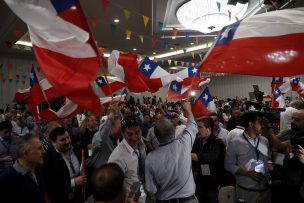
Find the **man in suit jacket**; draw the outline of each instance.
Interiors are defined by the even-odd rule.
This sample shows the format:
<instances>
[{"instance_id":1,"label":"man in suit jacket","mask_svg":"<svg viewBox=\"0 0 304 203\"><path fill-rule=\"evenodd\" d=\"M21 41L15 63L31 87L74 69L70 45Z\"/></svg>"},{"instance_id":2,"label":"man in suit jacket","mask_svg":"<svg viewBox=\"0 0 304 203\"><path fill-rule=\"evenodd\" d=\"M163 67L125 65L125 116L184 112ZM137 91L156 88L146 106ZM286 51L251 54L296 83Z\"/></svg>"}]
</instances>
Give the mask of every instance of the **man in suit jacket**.
<instances>
[{"instance_id":1,"label":"man in suit jacket","mask_svg":"<svg viewBox=\"0 0 304 203\"><path fill-rule=\"evenodd\" d=\"M94 168L98 168L103 165L106 164L112 152L118 144L119 140L122 136L121 131L121 115L118 110L118 109L112 106L109 111L108 117L107 119L102 125L99 131L94 135L92 143L93 145L92 163Z\"/></svg>"},{"instance_id":2,"label":"man in suit jacket","mask_svg":"<svg viewBox=\"0 0 304 203\"><path fill-rule=\"evenodd\" d=\"M72 149L71 139L66 129L62 127L57 127L51 132L49 136L53 146L49 150L46 154L44 158L44 166L43 168L46 186L46 190L49 196L50 200L54 203L66 203L73 202L77 199L77 195L82 194L77 190L83 185L87 182L86 176L80 176L80 163L77 157Z\"/></svg>"}]
</instances>

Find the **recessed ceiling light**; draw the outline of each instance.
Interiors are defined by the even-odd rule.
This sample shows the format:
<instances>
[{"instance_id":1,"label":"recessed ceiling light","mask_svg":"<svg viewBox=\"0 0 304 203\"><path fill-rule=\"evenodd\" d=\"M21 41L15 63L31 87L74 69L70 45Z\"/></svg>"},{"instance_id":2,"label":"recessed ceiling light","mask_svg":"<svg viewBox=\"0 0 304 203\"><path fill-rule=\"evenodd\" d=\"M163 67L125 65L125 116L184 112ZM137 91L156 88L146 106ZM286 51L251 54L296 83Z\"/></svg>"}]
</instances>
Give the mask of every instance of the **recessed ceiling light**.
<instances>
[{"instance_id":1,"label":"recessed ceiling light","mask_svg":"<svg viewBox=\"0 0 304 203\"><path fill-rule=\"evenodd\" d=\"M175 48L171 47L170 50L173 50Z\"/></svg>"},{"instance_id":2,"label":"recessed ceiling light","mask_svg":"<svg viewBox=\"0 0 304 203\"><path fill-rule=\"evenodd\" d=\"M176 37L174 36L172 36L172 39L176 39Z\"/></svg>"},{"instance_id":3,"label":"recessed ceiling light","mask_svg":"<svg viewBox=\"0 0 304 203\"><path fill-rule=\"evenodd\" d=\"M194 42L191 42L190 45L194 45Z\"/></svg>"},{"instance_id":4,"label":"recessed ceiling light","mask_svg":"<svg viewBox=\"0 0 304 203\"><path fill-rule=\"evenodd\" d=\"M130 40L130 37L126 37L127 40Z\"/></svg>"},{"instance_id":5,"label":"recessed ceiling light","mask_svg":"<svg viewBox=\"0 0 304 203\"><path fill-rule=\"evenodd\" d=\"M133 47L133 51L136 51L138 49L134 48Z\"/></svg>"},{"instance_id":6,"label":"recessed ceiling light","mask_svg":"<svg viewBox=\"0 0 304 203\"><path fill-rule=\"evenodd\" d=\"M157 54L155 53L157 52L153 52L153 55Z\"/></svg>"},{"instance_id":7,"label":"recessed ceiling light","mask_svg":"<svg viewBox=\"0 0 304 203\"><path fill-rule=\"evenodd\" d=\"M117 23L119 22L119 19L114 19L114 22Z\"/></svg>"}]
</instances>

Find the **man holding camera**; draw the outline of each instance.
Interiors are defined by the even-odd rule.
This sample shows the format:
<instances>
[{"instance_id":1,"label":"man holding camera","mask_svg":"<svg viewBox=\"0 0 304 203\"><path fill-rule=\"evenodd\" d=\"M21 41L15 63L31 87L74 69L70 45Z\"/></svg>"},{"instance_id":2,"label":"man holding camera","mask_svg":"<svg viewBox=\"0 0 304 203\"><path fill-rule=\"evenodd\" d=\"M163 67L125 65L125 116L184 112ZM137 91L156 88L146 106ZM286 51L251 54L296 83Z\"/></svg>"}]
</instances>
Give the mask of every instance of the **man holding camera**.
<instances>
[{"instance_id":1,"label":"man holding camera","mask_svg":"<svg viewBox=\"0 0 304 203\"><path fill-rule=\"evenodd\" d=\"M244 133L230 141L226 152L225 163L225 168L230 172L235 175L237 187L236 186L237 199L244 199L246 203L266 203L271 202L271 190L268 188L267 181L268 168L271 168L269 161L270 157L268 140L264 137L260 135L262 127L260 120L256 112L247 112L242 115L242 119L243 125L245 129Z\"/></svg>"}]
</instances>

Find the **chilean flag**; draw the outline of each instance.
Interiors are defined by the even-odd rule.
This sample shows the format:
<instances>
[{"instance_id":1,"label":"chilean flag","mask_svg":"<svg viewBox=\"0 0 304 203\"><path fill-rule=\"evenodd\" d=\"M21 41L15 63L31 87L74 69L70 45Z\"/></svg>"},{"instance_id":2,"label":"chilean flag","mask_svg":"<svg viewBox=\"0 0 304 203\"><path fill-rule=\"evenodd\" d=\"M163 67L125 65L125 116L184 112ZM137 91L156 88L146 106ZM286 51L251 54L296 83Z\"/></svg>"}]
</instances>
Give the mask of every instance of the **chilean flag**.
<instances>
[{"instance_id":1,"label":"chilean flag","mask_svg":"<svg viewBox=\"0 0 304 203\"><path fill-rule=\"evenodd\" d=\"M277 86L283 94L288 93L286 92L290 91L291 87L290 79L287 77L273 77L271 84L271 91L274 92L274 90Z\"/></svg>"},{"instance_id":2,"label":"chilean flag","mask_svg":"<svg viewBox=\"0 0 304 203\"><path fill-rule=\"evenodd\" d=\"M94 93L89 83L95 80L98 73L98 51L94 42L78 0L65 0L61 1L57 0L4 0L15 14L27 24L30 36L37 60L45 76L52 85L58 92L72 100L75 103L98 115L102 112L99 99Z\"/></svg>"},{"instance_id":3,"label":"chilean flag","mask_svg":"<svg viewBox=\"0 0 304 203\"><path fill-rule=\"evenodd\" d=\"M29 108L34 108L40 104L44 102L45 102L45 98L42 91L36 75L35 70L33 65L30 72L30 88L29 93L28 104Z\"/></svg>"},{"instance_id":4,"label":"chilean flag","mask_svg":"<svg viewBox=\"0 0 304 203\"><path fill-rule=\"evenodd\" d=\"M107 84L107 83L104 76L99 76L101 77L97 77L95 81L100 88L104 95L106 96L111 95L111 91L113 93L117 91L122 88L126 87L126 84L122 82L118 81L114 79L110 79L108 76L108 80L109 84Z\"/></svg>"},{"instance_id":5,"label":"chilean flag","mask_svg":"<svg viewBox=\"0 0 304 203\"><path fill-rule=\"evenodd\" d=\"M303 83L299 81L299 88L297 90L297 94L298 92L299 96L303 98L304 96L304 84Z\"/></svg>"},{"instance_id":6,"label":"chilean flag","mask_svg":"<svg viewBox=\"0 0 304 203\"><path fill-rule=\"evenodd\" d=\"M191 86L192 88L190 89L195 90L200 90L202 85L210 82L210 79L208 78L201 78L199 72L197 72L198 70L198 66L193 66L180 71L176 73L176 77L177 77L183 80L181 83L181 84L187 86Z\"/></svg>"},{"instance_id":7,"label":"chilean flag","mask_svg":"<svg viewBox=\"0 0 304 203\"><path fill-rule=\"evenodd\" d=\"M80 106L74 103L70 100L67 98L65 98L65 102L64 104L59 110L55 111L54 110L50 108L44 109L42 111L38 112L39 117L47 121L55 121L64 118L71 118L82 112L84 110Z\"/></svg>"},{"instance_id":8,"label":"chilean flag","mask_svg":"<svg viewBox=\"0 0 304 203\"><path fill-rule=\"evenodd\" d=\"M159 66L154 62L147 57L145 57L142 61L138 68L138 70L140 73L140 75L145 82L146 84L149 88L151 92L155 92L159 90L162 87L168 84L172 81L175 80L176 76L169 73Z\"/></svg>"},{"instance_id":9,"label":"chilean flag","mask_svg":"<svg viewBox=\"0 0 304 203\"><path fill-rule=\"evenodd\" d=\"M211 95L208 87L206 87L199 97L192 106L192 112L195 118L196 117L201 117L206 115L210 112L208 111L215 111L216 113L216 108L214 102L213 103L213 98Z\"/></svg>"},{"instance_id":10,"label":"chilean flag","mask_svg":"<svg viewBox=\"0 0 304 203\"><path fill-rule=\"evenodd\" d=\"M110 73L118 78L118 80L125 83L130 92L132 92L136 93L148 91L150 90L149 88L143 79L139 76L138 67L138 63L137 61L138 57L136 54L130 53L123 53L116 50L113 50L109 58L108 59L108 69Z\"/></svg>"},{"instance_id":11,"label":"chilean flag","mask_svg":"<svg viewBox=\"0 0 304 203\"><path fill-rule=\"evenodd\" d=\"M304 73L304 19L304 8L294 8L269 12L249 17L223 28L213 46L205 56L200 67L200 72L213 72L230 73L263 76L291 76Z\"/></svg>"},{"instance_id":12,"label":"chilean flag","mask_svg":"<svg viewBox=\"0 0 304 203\"><path fill-rule=\"evenodd\" d=\"M175 80L170 83L170 84L167 96L168 99L171 100L185 99L188 98L190 90L190 86L184 86L179 82L176 80Z\"/></svg>"},{"instance_id":13,"label":"chilean flag","mask_svg":"<svg viewBox=\"0 0 304 203\"><path fill-rule=\"evenodd\" d=\"M279 87L276 87L274 90L273 94L273 98L271 102L271 108L285 108L285 103L284 96L282 94L281 89L280 91Z\"/></svg>"},{"instance_id":14,"label":"chilean flag","mask_svg":"<svg viewBox=\"0 0 304 203\"><path fill-rule=\"evenodd\" d=\"M291 87L292 91L297 91L300 86L299 87L300 79L301 78L292 78L290 82Z\"/></svg>"},{"instance_id":15,"label":"chilean flag","mask_svg":"<svg viewBox=\"0 0 304 203\"><path fill-rule=\"evenodd\" d=\"M48 100L56 98L62 96L59 92L55 90L51 84L49 83L47 79L42 79L39 83L41 88L44 92ZM16 93L13 101L17 103L23 102L28 103L29 97L30 99L30 86L29 88L21 90L18 90Z\"/></svg>"}]
</instances>

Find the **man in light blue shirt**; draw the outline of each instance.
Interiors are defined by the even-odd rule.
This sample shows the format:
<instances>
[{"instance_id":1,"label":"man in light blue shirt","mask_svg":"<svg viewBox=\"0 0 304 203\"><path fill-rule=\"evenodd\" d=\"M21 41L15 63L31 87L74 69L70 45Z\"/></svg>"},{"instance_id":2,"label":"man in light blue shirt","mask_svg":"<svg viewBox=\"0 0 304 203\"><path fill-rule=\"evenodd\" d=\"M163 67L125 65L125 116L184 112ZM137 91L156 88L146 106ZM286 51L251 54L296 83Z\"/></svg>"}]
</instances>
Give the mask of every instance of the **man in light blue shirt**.
<instances>
[{"instance_id":1,"label":"man in light blue shirt","mask_svg":"<svg viewBox=\"0 0 304 203\"><path fill-rule=\"evenodd\" d=\"M269 161L270 161L270 157L268 140L264 137L260 135L261 131L261 125L260 120L255 112L247 112L242 115L242 120L245 131L241 135L237 136L229 142L228 147L226 152L225 163L225 168L230 172L235 175L236 179L237 188L236 189L238 199L244 199L246 203L264 203L271 202L271 191L267 185L267 177L268 171L271 167Z\"/></svg>"},{"instance_id":2,"label":"man in light blue shirt","mask_svg":"<svg viewBox=\"0 0 304 203\"><path fill-rule=\"evenodd\" d=\"M191 109L191 105L188 101L182 106L188 115L188 119L184 133L175 140L175 127L170 121L164 118L160 121L156 123L154 128L156 136L160 144L158 148L154 151L150 152L147 156L145 164L146 189L150 196L155 196L155 197L159 203L164 202L173 202L194 203L198 202L195 196L195 186L191 166L191 151L195 138L196 134L198 131Z\"/></svg>"}]
</instances>

